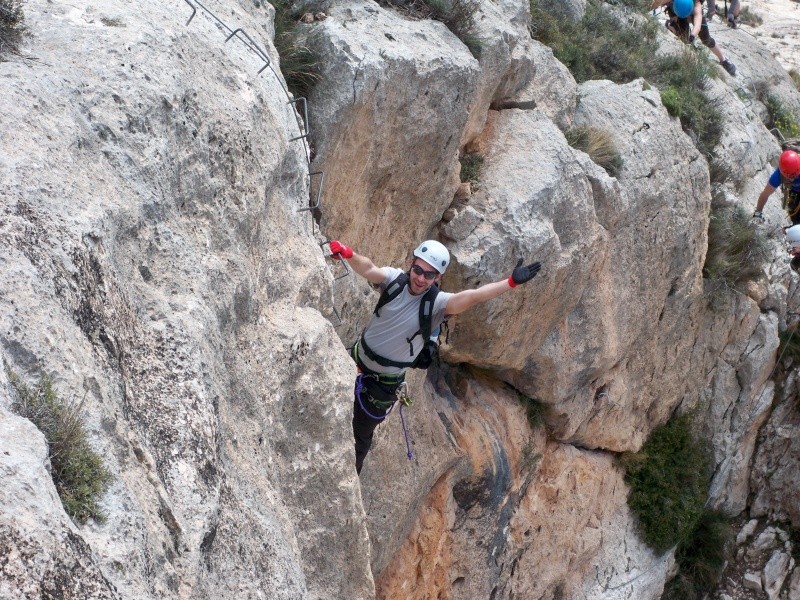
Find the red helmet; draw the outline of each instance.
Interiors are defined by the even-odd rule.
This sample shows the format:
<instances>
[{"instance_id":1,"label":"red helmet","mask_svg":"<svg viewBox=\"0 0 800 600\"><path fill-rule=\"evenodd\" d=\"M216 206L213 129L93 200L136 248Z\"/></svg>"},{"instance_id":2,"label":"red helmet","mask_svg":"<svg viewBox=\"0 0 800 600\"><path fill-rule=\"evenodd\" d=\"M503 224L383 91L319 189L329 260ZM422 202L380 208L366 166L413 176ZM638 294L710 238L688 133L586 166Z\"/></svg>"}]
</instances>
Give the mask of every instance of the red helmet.
<instances>
[{"instance_id":1,"label":"red helmet","mask_svg":"<svg viewBox=\"0 0 800 600\"><path fill-rule=\"evenodd\" d=\"M779 170L784 177L791 178L800 177L800 154L792 150L786 150L781 155L779 159Z\"/></svg>"}]
</instances>

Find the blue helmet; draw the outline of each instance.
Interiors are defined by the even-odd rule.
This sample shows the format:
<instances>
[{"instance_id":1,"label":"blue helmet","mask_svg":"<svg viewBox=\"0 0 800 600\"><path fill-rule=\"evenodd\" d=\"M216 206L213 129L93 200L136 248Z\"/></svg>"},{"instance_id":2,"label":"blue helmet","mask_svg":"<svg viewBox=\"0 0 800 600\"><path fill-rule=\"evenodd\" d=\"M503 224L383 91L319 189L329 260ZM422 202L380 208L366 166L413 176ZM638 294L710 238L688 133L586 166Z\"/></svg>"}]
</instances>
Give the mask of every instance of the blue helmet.
<instances>
[{"instance_id":1,"label":"blue helmet","mask_svg":"<svg viewBox=\"0 0 800 600\"><path fill-rule=\"evenodd\" d=\"M673 0L672 5L672 9L676 16L680 18L685 18L692 14L694 7L694 0Z\"/></svg>"}]
</instances>

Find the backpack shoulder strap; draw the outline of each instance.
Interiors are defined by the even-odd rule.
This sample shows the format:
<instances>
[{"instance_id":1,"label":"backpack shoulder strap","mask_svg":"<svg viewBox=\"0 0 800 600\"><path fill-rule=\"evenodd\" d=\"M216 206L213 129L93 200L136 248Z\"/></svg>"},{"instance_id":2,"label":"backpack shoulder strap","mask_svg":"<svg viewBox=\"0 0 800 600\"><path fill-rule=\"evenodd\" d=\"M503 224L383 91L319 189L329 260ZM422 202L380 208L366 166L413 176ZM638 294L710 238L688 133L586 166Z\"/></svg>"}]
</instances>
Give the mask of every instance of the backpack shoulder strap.
<instances>
[{"instance_id":1,"label":"backpack shoulder strap","mask_svg":"<svg viewBox=\"0 0 800 600\"><path fill-rule=\"evenodd\" d=\"M436 298L439 292L439 288L434 284L426 293L420 303L419 312L419 316L420 328L419 333L421 333L423 341L426 343L432 332L432 315Z\"/></svg>"},{"instance_id":2,"label":"backpack shoulder strap","mask_svg":"<svg viewBox=\"0 0 800 600\"><path fill-rule=\"evenodd\" d=\"M380 318L380 309L393 300L400 294L409 281L409 277L407 273L403 272L390 282L382 292L374 310L374 314Z\"/></svg>"}]
</instances>

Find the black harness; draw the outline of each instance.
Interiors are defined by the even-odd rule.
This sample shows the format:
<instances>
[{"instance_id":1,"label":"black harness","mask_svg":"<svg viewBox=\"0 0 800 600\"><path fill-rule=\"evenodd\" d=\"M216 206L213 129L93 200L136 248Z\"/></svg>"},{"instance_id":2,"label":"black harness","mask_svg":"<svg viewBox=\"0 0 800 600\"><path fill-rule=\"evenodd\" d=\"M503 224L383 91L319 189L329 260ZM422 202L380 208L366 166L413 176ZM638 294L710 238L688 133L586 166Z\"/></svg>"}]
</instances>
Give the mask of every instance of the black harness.
<instances>
[{"instance_id":1,"label":"black harness","mask_svg":"<svg viewBox=\"0 0 800 600\"><path fill-rule=\"evenodd\" d=\"M434 284L427 291L420 301L419 310L419 319L420 327L412 336L406 339L409 345L409 352L410 360L406 362L395 361L381 356L376 353L368 346L362 333L359 344L365 355L377 364L388 367L405 368L414 366L416 359L414 354L413 341L417 335L421 335L424 342L429 339L432 331L432 314L439 288ZM387 304L397 298L409 282L409 273L401 273L385 287L374 310L374 314L380 318L380 309Z\"/></svg>"}]
</instances>

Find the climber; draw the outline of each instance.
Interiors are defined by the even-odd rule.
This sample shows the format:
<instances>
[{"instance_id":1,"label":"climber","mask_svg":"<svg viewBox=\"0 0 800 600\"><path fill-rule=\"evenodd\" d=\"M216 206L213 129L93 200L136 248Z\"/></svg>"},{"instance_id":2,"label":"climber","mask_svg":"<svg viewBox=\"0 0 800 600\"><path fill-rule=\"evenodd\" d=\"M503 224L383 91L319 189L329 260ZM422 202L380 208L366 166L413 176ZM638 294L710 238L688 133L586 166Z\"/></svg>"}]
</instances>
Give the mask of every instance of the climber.
<instances>
[{"instance_id":1,"label":"climber","mask_svg":"<svg viewBox=\"0 0 800 600\"><path fill-rule=\"evenodd\" d=\"M793 270L800 271L800 225L792 225L794 226L784 228L785 240L789 254L792 257L790 265Z\"/></svg>"},{"instance_id":2,"label":"climber","mask_svg":"<svg viewBox=\"0 0 800 600\"><path fill-rule=\"evenodd\" d=\"M728 26L732 28L737 28L737 18L740 12L740 0L731 0L729 7L726 2L727 9L726 12L726 21ZM707 9L706 18L709 22L716 13L716 0L707 0Z\"/></svg>"},{"instance_id":3,"label":"climber","mask_svg":"<svg viewBox=\"0 0 800 600\"><path fill-rule=\"evenodd\" d=\"M723 54L710 34L707 21L702 13L701 0L652 0L650 8L655 9L665 5L670 18L666 23L667 28L680 39L685 42L692 44L698 36L702 43L711 51L728 74L735 76L737 68Z\"/></svg>"},{"instance_id":4,"label":"climber","mask_svg":"<svg viewBox=\"0 0 800 600\"><path fill-rule=\"evenodd\" d=\"M496 297L513 288L534 278L542 266L538 261L523 267L521 258L509 278L457 293L439 292L437 288L450 261L450 255L445 246L434 240L425 241L414 250L408 273L393 267L378 267L368 258L356 253L349 247L335 240L330 242L331 257L345 259L355 272L383 290L372 318L352 350L359 372L356 382L352 425L355 440L356 470L360 473L364 459L370 448L374 431L398 400L408 400L404 382L406 369L414 366L428 342L431 332L448 317L461 313L471 307Z\"/></svg>"},{"instance_id":5,"label":"climber","mask_svg":"<svg viewBox=\"0 0 800 600\"><path fill-rule=\"evenodd\" d=\"M778 164L758 198L753 218L763 222L763 209L770 195L781 185L783 192L783 207L787 211L787 215L794 225L800 224L800 153L794 150L787 149L780 156Z\"/></svg>"}]
</instances>

